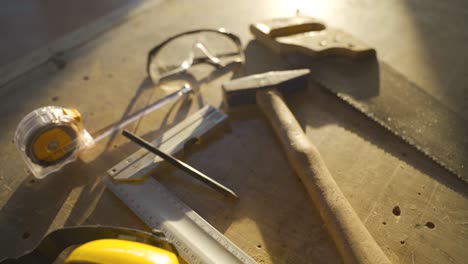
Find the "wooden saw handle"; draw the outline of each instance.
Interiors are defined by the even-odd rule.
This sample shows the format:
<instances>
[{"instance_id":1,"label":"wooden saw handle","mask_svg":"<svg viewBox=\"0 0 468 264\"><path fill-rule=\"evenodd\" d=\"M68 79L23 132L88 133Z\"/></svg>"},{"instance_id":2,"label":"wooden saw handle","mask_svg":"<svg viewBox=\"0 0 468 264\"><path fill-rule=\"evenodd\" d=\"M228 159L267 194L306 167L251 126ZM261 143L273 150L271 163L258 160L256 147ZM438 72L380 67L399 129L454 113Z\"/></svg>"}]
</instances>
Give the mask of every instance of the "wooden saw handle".
<instances>
[{"instance_id":1,"label":"wooden saw handle","mask_svg":"<svg viewBox=\"0 0 468 264\"><path fill-rule=\"evenodd\" d=\"M250 30L257 40L261 43L277 53L282 54L293 54L297 53L315 57L331 55L337 55L351 57L351 58L364 57L371 55L375 55L376 51L361 41L349 34L336 28L327 27L322 21L314 18L302 15L284 18L276 18L263 21L250 25Z\"/></svg>"},{"instance_id":2,"label":"wooden saw handle","mask_svg":"<svg viewBox=\"0 0 468 264\"><path fill-rule=\"evenodd\" d=\"M319 212L345 263L391 263L367 230L343 194L327 168L320 154L316 148L308 139L297 121L285 103L280 93L274 89L258 91L256 95L258 104L270 122L281 143L290 164L305 186L309 195Z\"/></svg>"}]
</instances>

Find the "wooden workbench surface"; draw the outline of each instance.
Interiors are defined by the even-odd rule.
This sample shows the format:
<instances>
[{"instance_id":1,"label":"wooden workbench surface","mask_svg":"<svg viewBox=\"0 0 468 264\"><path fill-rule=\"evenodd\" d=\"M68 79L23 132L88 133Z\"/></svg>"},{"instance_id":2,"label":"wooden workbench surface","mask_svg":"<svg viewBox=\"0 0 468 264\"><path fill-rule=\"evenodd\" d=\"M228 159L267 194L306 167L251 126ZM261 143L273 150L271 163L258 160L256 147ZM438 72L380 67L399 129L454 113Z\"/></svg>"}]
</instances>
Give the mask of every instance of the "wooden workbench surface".
<instances>
[{"instance_id":1,"label":"wooden workbench surface","mask_svg":"<svg viewBox=\"0 0 468 264\"><path fill-rule=\"evenodd\" d=\"M379 57L468 121L468 100L466 66L468 54L464 51L468 42L467 21L468 5L451 1L334 1L317 1L292 4L288 1L236 1L231 3L205 0L194 3L180 0L163 2L79 47L69 50L0 88L0 121L2 125L0 157L0 257L14 256L33 246L49 231L60 227L81 224L106 224L139 228L147 228L100 182L106 170L138 148L119 135L98 146L82 160L41 181L34 180L25 167L12 141L16 126L23 116L40 106L55 105L79 108L89 131L95 131L117 120L169 92L152 86L145 75L146 53L150 48L171 35L191 29L224 27L240 35L246 48L247 64L243 72L257 72L257 63L276 69L276 58L267 55L262 47L252 41L248 29L249 23L268 18L293 15L297 9L347 31L377 49ZM465 263L468 256L468 191L465 184L364 116L332 96L311 85L306 91L287 97L287 102L310 138L321 152L333 176L365 225L389 258L395 263ZM192 208L260 263L341 263L340 259L301 183L289 168L284 155L268 123L253 105L230 112L229 128L219 132L184 158L190 164L235 190L241 199L236 203L225 200L217 193L194 181L184 173L173 170L159 171L153 174ZM233 76L227 74L202 86L202 95L166 107L130 126L131 130L151 140L207 103L222 108L220 85ZM398 216L393 211L397 205L401 212Z\"/></svg>"}]
</instances>

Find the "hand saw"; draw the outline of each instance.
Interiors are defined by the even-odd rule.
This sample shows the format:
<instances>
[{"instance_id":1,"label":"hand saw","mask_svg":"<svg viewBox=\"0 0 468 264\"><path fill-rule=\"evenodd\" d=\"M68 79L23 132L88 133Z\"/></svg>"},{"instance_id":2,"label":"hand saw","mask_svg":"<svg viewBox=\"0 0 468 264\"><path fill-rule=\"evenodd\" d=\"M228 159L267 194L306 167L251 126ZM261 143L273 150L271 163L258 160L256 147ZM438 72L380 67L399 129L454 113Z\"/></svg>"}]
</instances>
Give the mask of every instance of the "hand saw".
<instances>
[{"instance_id":1,"label":"hand saw","mask_svg":"<svg viewBox=\"0 0 468 264\"><path fill-rule=\"evenodd\" d=\"M300 15L294 17L273 19L252 24L249 29L258 41L280 55L286 55L289 62L296 67L306 67L311 69L311 76L312 80L373 120L420 151L443 167L463 180L468 183L468 128L466 120L449 109L419 87L407 79L386 63L377 59L375 50L341 30L326 27L324 23L314 18Z\"/></svg>"}]
</instances>

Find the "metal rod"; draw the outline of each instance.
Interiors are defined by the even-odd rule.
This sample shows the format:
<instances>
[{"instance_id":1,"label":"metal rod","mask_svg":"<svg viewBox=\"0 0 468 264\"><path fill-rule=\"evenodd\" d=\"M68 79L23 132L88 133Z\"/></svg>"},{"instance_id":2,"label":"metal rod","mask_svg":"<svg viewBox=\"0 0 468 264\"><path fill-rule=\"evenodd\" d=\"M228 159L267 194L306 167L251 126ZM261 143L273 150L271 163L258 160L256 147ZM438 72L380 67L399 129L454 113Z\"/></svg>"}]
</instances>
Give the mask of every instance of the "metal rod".
<instances>
[{"instance_id":1,"label":"metal rod","mask_svg":"<svg viewBox=\"0 0 468 264\"><path fill-rule=\"evenodd\" d=\"M181 161L169 154L163 152L155 147L150 143L145 140L126 130L121 133L126 137L130 139L130 140L151 152L180 169L194 177L196 179L204 183L214 189L224 194L224 195L228 195L238 199L238 197L233 191L212 179L207 176L189 165Z\"/></svg>"}]
</instances>

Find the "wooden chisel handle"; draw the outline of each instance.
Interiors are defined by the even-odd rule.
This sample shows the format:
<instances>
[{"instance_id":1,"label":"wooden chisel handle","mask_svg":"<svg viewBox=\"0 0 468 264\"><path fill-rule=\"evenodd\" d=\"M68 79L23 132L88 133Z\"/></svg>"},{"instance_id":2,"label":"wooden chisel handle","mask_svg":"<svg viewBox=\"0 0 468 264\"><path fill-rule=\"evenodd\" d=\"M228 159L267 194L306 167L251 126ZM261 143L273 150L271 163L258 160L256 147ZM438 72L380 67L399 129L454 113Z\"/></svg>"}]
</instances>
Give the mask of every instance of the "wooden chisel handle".
<instances>
[{"instance_id":1,"label":"wooden chisel handle","mask_svg":"<svg viewBox=\"0 0 468 264\"><path fill-rule=\"evenodd\" d=\"M274 89L257 91L256 95L258 104L270 122L281 143L290 164L305 186L309 195L319 212L345 263L391 263L367 230L343 194L327 168L319 152L306 136L299 124L285 103L280 93Z\"/></svg>"}]
</instances>

